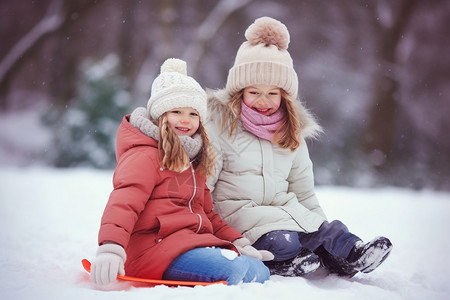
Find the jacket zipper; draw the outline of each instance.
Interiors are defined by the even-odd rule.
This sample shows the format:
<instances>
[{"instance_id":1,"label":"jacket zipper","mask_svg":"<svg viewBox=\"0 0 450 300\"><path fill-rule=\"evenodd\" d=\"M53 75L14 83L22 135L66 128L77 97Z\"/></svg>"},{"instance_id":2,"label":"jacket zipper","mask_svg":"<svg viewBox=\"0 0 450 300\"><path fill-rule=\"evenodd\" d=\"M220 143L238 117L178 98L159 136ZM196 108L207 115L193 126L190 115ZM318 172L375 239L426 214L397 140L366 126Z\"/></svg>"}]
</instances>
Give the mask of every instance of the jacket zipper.
<instances>
[{"instance_id":1,"label":"jacket zipper","mask_svg":"<svg viewBox=\"0 0 450 300\"><path fill-rule=\"evenodd\" d=\"M197 191L196 184L195 173L191 162L190 166L193 179L194 185L194 190L193 194L188 203L189 208L191 212L192 213L196 214L199 218L200 222L198 228L196 232L197 234L200 230L202 225L202 218L200 214L196 213L194 213L192 208L191 204L196 194L196 189Z\"/></svg>"}]
</instances>

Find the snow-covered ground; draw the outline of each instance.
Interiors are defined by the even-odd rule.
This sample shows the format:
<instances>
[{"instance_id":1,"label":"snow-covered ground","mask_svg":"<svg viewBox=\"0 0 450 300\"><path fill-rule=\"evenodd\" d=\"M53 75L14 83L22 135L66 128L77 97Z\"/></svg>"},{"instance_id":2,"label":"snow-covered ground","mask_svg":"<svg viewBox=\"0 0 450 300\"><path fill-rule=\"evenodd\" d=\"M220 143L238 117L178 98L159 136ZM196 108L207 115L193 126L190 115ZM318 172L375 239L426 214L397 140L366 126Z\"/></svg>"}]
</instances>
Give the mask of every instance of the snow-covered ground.
<instances>
[{"instance_id":1,"label":"snow-covered ground","mask_svg":"<svg viewBox=\"0 0 450 300\"><path fill-rule=\"evenodd\" d=\"M374 273L360 274L351 279L343 279L333 275L321 276L320 272L311 278L287 278L272 276L270 281L263 284L244 284L236 286L217 285L205 287L133 287L123 282L117 283L105 290L100 290L91 284L80 263L82 258L93 258L96 250L97 233L101 215L111 189L112 171L101 171L86 169L57 170L48 168L28 168L0 167L0 299L152 299L215 299L284 299L450 299L450 262L448 255L450 240L448 233L450 226L450 193L385 188L373 189L358 189L335 187L318 187L317 194L330 220L339 218L355 233L365 240L369 240L378 235L386 235L395 244L391 256Z\"/></svg>"}]
</instances>

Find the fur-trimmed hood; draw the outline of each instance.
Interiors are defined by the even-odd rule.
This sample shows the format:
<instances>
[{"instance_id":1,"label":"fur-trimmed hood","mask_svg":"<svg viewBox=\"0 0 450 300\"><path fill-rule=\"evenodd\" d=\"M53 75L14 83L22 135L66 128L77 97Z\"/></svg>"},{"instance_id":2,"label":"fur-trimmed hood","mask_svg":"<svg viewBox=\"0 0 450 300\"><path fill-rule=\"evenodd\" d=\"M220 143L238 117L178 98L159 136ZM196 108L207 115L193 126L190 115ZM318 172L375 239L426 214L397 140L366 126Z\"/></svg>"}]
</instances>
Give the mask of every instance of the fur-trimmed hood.
<instances>
[{"instance_id":1,"label":"fur-trimmed hood","mask_svg":"<svg viewBox=\"0 0 450 300\"><path fill-rule=\"evenodd\" d=\"M220 128L222 121L227 109L226 104L231 98L228 92L224 89L218 90L214 90L208 89L207 92L208 118L208 122L214 122ZM314 116L304 107L300 101L296 100L294 104L296 114L300 124L301 133L301 137L305 139L310 138L315 138L323 132L322 128L317 122ZM237 125L240 129L242 125L239 119ZM227 120L230 122L232 120Z\"/></svg>"}]
</instances>

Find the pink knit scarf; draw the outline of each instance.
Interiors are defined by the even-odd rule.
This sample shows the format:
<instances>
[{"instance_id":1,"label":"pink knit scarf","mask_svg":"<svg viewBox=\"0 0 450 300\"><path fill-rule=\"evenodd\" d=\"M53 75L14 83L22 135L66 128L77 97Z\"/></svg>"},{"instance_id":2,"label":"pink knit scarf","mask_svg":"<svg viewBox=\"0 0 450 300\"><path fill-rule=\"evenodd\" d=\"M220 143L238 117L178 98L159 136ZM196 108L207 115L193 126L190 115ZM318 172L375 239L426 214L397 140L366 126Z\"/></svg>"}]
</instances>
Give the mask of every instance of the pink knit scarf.
<instances>
[{"instance_id":1,"label":"pink knit scarf","mask_svg":"<svg viewBox=\"0 0 450 300\"><path fill-rule=\"evenodd\" d=\"M272 141L274 136L274 133L278 128L281 124L281 121L284 115L283 109L278 109L275 113L269 116L264 115L259 113L246 105L242 100L241 102L241 121L244 129L265 140Z\"/></svg>"}]
</instances>

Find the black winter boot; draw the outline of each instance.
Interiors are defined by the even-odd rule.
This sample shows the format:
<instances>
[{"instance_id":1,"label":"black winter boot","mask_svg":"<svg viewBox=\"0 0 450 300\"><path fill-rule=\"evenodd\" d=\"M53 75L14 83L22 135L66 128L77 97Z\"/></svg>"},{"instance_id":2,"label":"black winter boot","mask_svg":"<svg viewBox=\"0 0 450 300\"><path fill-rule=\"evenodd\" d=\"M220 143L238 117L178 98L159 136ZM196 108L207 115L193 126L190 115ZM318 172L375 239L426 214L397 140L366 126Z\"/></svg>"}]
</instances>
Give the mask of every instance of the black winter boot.
<instances>
[{"instance_id":1,"label":"black winter boot","mask_svg":"<svg viewBox=\"0 0 450 300\"><path fill-rule=\"evenodd\" d=\"M393 246L389 239L385 237L379 237L364 245L362 242L356 244L352 249L347 259L350 268L354 271L358 271L364 273L368 273L372 271L378 267L389 255L393 247Z\"/></svg>"},{"instance_id":2,"label":"black winter boot","mask_svg":"<svg viewBox=\"0 0 450 300\"><path fill-rule=\"evenodd\" d=\"M299 254L295 258L284 261L276 262L272 261L264 262L269 269L271 275L278 275L287 277L291 277L304 276L304 275L315 271L320 265L320 260L318 256L306 248L302 248Z\"/></svg>"},{"instance_id":3,"label":"black winter boot","mask_svg":"<svg viewBox=\"0 0 450 300\"><path fill-rule=\"evenodd\" d=\"M319 247L315 252L320 258L323 265L332 273L334 273L340 276L352 277L359 272L368 273L372 271L380 265L388 256L393 247L389 239L383 237L379 237L366 244L360 241L352 249L347 258L341 258L332 255L323 248L323 246Z\"/></svg>"},{"instance_id":4,"label":"black winter boot","mask_svg":"<svg viewBox=\"0 0 450 300\"><path fill-rule=\"evenodd\" d=\"M327 251L323 246L321 246L314 251L320 258L322 265L327 268L330 273L336 274L339 276L349 277L353 277L358 271L352 271L348 264L347 259L334 256Z\"/></svg>"}]
</instances>

